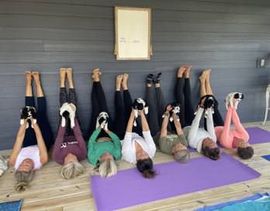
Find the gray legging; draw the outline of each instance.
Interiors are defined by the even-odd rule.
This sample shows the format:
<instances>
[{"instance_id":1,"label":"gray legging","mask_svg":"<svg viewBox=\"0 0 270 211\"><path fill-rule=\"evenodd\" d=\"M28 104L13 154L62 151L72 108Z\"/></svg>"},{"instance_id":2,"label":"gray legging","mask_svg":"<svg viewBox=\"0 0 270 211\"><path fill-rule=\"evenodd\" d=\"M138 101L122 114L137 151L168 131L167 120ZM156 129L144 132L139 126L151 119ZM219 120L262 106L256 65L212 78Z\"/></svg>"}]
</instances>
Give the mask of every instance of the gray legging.
<instances>
[{"instance_id":1,"label":"gray legging","mask_svg":"<svg viewBox=\"0 0 270 211\"><path fill-rule=\"evenodd\" d=\"M67 103L72 103L76 106L77 105L76 94L75 89L73 88L69 88L69 94L67 94L66 88L60 88L60 96L59 94L60 108L64 103L69 102Z\"/></svg>"},{"instance_id":2,"label":"gray legging","mask_svg":"<svg viewBox=\"0 0 270 211\"><path fill-rule=\"evenodd\" d=\"M164 110L165 105L163 95L160 87L156 87L150 86L152 87L146 87L146 101L149 107L149 111L148 118L149 125L152 136L155 136L160 130L162 122L162 117Z\"/></svg>"},{"instance_id":3,"label":"gray legging","mask_svg":"<svg viewBox=\"0 0 270 211\"><path fill-rule=\"evenodd\" d=\"M175 88L175 97L177 102L180 103L181 110L180 113L180 119L182 127L188 126L191 125L192 121L194 118L194 113L193 106L191 101L192 95L191 97L190 79L188 78L177 78L177 80Z\"/></svg>"}]
</instances>

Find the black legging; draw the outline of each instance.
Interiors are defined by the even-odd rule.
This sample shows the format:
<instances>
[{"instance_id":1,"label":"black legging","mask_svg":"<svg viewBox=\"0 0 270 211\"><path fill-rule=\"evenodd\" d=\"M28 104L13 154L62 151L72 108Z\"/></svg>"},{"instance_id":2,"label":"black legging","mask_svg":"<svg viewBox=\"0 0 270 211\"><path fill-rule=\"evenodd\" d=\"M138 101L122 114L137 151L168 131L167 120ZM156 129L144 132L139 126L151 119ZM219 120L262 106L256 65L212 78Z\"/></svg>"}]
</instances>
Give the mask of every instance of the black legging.
<instances>
[{"instance_id":1,"label":"black legging","mask_svg":"<svg viewBox=\"0 0 270 211\"><path fill-rule=\"evenodd\" d=\"M164 99L162 92L160 87L155 87L151 86L151 87L146 86L146 101L149 107L149 111L148 118L149 125L152 136L154 136L158 134L160 130L162 123L162 114L163 116L165 106Z\"/></svg>"},{"instance_id":2,"label":"black legging","mask_svg":"<svg viewBox=\"0 0 270 211\"><path fill-rule=\"evenodd\" d=\"M209 96L212 96L214 98L214 102L213 111L214 111L213 115L213 119L214 127L219 126L224 126L224 122L222 117L219 111L218 106L218 102L214 96L212 95ZM207 129L207 127L206 118L204 118L204 127L206 131ZM208 95L206 96L202 96L200 101L204 98L208 96L210 95Z\"/></svg>"},{"instance_id":3,"label":"black legging","mask_svg":"<svg viewBox=\"0 0 270 211\"><path fill-rule=\"evenodd\" d=\"M67 94L66 88L60 88L59 100L60 106L61 107L64 103L69 102L67 103L72 103L76 106L77 104L76 93L74 88L69 88L69 94Z\"/></svg>"},{"instance_id":4,"label":"black legging","mask_svg":"<svg viewBox=\"0 0 270 211\"><path fill-rule=\"evenodd\" d=\"M218 106L218 102L214 96L214 112L213 117L214 127L219 126L224 126L224 121L219 111Z\"/></svg>"},{"instance_id":5,"label":"black legging","mask_svg":"<svg viewBox=\"0 0 270 211\"><path fill-rule=\"evenodd\" d=\"M123 99L120 91L115 91L115 96L114 100L115 108L114 130L117 135L118 135L120 139L123 139L125 134L126 129L128 120L132 109L132 99L128 90L124 90L123 93Z\"/></svg>"},{"instance_id":6,"label":"black legging","mask_svg":"<svg viewBox=\"0 0 270 211\"><path fill-rule=\"evenodd\" d=\"M37 97L37 109L36 107L37 113L37 124L38 124L46 146L47 150L49 150L53 144L54 143L53 138L52 131L50 125L48 121L47 114L46 101L45 97ZM37 141L35 133L32 127L29 126L26 130L24 139L23 143L23 147L25 147L38 144L37 143ZM33 96L31 97L25 97L25 105L35 107L35 101Z\"/></svg>"},{"instance_id":7,"label":"black legging","mask_svg":"<svg viewBox=\"0 0 270 211\"><path fill-rule=\"evenodd\" d=\"M175 88L175 96L176 100L180 105L180 118L181 126L183 127L191 125L192 122L194 118L194 111L193 106L191 101L192 95L191 97L190 79L188 78L177 78L177 80Z\"/></svg>"},{"instance_id":8,"label":"black legging","mask_svg":"<svg viewBox=\"0 0 270 211\"><path fill-rule=\"evenodd\" d=\"M96 121L98 116L100 112L106 112L109 114L106 100L104 91L100 81L96 82L93 82L92 90L91 94L92 112L91 116L90 125L87 136L89 140L89 138L96 128ZM102 130L98 137L101 137L108 136L105 131ZM109 120L108 125L110 129L110 114L109 116Z\"/></svg>"}]
</instances>

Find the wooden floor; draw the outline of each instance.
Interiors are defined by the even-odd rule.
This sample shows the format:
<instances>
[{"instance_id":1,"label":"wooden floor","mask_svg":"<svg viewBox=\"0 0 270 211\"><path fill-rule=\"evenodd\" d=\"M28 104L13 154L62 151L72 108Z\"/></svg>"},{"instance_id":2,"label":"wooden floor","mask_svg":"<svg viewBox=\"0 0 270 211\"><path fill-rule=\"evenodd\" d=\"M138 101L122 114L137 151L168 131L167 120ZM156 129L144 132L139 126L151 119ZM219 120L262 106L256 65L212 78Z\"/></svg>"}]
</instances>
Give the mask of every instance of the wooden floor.
<instances>
[{"instance_id":1,"label":"wooden floor","mask_svg":"<svg viewBox=\"0 0 270 211\"><path fill-rule=\"evenodd\" d=\"M83 164L88 168L85 174L73 180L64 180L59 175L60 166L54 162L50 161L47 165L37 172L30 188L26 191L22 193L17 193L14 189L15 182L13 169L9 169L0 179L0 201L10 201L18 199L23 199L23 210L57 210L74 211L95 210L95 205L89 185L89 176L93 171L86 161ZM262 155L270 154L270 142L268 143L254 145L255 153L254 157L247 161L241 161L262 174L259 178L244 182L192 193L174 197L167 199L131 207L124 210L193 210L200 207L242 198L258 193L270 192L270 162L261 158ZM170 157L161 153L156 154L155 163L169 162L172 159ZM265 129L270 130L270 123L268 122L264 128L260 123L256 123L248 124L248 126L259 126ZM133 167L125 162L121 161L118 168L123 169ZM2 154L7 155L10 151L2 151ZM199 155L196 153L191 153L193 158Z\"/></svg>"}]
</instances>

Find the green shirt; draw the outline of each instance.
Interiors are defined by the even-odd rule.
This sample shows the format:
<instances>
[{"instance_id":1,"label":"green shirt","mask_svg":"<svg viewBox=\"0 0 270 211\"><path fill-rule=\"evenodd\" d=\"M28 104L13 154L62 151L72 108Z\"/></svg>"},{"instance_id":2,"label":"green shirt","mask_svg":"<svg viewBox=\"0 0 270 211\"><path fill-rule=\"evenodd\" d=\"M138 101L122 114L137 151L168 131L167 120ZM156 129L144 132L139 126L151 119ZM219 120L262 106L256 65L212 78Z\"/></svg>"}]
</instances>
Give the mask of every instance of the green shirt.
<instances>
[{"instance_id":1,"label":"green shirt","mask_svg":"<svg viewBox=\"0 0 270 211\"><path fill-rule=\"evenodd\" d=\"M120 140L117 135L112 132L108 133L109 137L112 139L111 141L97 142L97 138L102 129L99 128L95 130L91 136L88 142L88 159L91 164L95 166L96 166L101 156L106 152L110 153L116 160L121 159L121 145Z\"/></svg>"}]
</instances>

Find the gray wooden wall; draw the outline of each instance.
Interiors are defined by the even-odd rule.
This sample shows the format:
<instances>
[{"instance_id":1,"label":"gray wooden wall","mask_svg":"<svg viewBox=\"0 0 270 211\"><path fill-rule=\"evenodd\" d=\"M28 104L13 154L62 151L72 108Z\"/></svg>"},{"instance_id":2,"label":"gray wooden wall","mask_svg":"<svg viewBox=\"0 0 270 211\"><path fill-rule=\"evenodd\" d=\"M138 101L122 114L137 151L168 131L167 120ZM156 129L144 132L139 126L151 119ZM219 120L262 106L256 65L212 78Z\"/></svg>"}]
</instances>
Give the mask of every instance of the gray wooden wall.
<instances>
[{"instance_id":1,"label":"gray wooden wall","mask_svg":"<svg viewBox=\"0 0 270 211\"><path fill-rule=\"evenodd\" d=\"M167 100L171 101L173 94L173 87L177 68L182 64L193 64L192 84L194 103L198 101L199 89L198 76L203 68L212 67L212 84L215 94L220 101L222 115L226 111L222 102L228 92L239 90L246 94L245 101L240 105L239 113L243 121L258 121L263 120L265 88L269 81L269 69L256 69L256 58L261 57L269 53L270 45L270 2L266 0L144 0L137 1L129 0L29 0L0 0L0 114L1 118L0 141L0 149L10 149L14 141L19 123L19 109L24 103L24 70L39 70L42 75L42 81L48 102L49 118L55 132L58 120L58 71L60 67L72 67L74 71L75 84L77 89L79 106L79 116L81 120L83 130L86 130L90 116L90 93L91 89L90 70L95 67L99 67L103 70L102 80L111 111L113 111L113 95L115 75L121 72L128 72L131 78L129 85L133 97L144 96L144 84L145 76L151 72L163 72L162 79L162 86ZM151 61L116 61L113 55L114 39L114 6L129 6L148 7L152 8L152 24L153 56Z\"/></svg>"}]
</instances>

